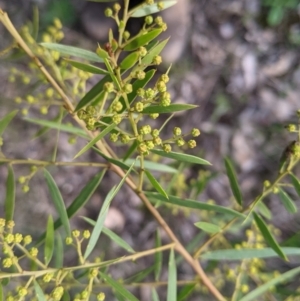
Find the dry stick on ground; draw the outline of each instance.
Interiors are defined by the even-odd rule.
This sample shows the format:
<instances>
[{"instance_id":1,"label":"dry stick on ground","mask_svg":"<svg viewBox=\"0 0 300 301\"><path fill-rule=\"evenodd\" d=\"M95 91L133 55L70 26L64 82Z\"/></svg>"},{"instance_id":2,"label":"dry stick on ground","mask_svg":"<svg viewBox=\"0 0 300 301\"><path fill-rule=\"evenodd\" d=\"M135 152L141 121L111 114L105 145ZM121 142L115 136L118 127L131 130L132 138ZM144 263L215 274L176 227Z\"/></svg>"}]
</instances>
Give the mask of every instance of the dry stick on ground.
<instances>
[{"instance_id":1,"label":"dry stick on ground","mask_svg":"<svg viewBox=\"0 0 300 301\"><path fill-rule=\"evenodd\" d=\"M138 191L138 187L130 177L126 177L126 184L137 194L154 217L175 244L175 248L191 266L200 278L203 283L216 298L221 301L227 300L223 296L213 284L203 270L198 260L193 258L180 242L171 229L160 214L143 193ZM35 63L55 90L59 93L65 103L64 107L71 115L74 119L87 133L93 139L97 134L87 130L84 122L78 118L76 114L74 114L74 106L65 93L45 68L38 58L33 53L19 34L10 20L7 14L0 9L0 20L10 33L19 45ZM105 146L100 140L96 144L99 149L107 156L111 158L112 156ZM125 176L124 171L118 166L110 164L112 170L122 178Z\"/></svg>"}]
</instances>

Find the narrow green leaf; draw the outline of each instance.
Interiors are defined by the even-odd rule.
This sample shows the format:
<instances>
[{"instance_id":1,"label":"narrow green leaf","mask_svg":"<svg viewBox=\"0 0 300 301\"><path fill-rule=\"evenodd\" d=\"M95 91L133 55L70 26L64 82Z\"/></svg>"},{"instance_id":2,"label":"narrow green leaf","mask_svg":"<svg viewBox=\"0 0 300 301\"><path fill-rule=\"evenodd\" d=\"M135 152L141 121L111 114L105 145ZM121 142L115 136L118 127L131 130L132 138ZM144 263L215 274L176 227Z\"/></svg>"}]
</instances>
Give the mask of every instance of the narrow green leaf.
<instances>
[{"instance_id":1,"label":"narrow green leaf","mask_svg":"<svg viewBox=\"0 0 300 301\"><path fill-rule=\"evenodd\" d=\"M32 23L33 27L32 32L32 36L35 41L37 40L39 29L39 11L37 6L34 6L33 9L33 19Z\"/></svg>"},{"instance_id":2,"label":"narrow green leaf","mask_svg":"<svg viewBox=\"0 0 300 301\"><path fill-rule=\"evenodd\" d=\"M106 283L107 283L115 290L123 296L130 301L139 301L136 297L124 288L120 283L116 281L106 274L99 272L99 273ZM174 301L176 299L172 300Z\"/></svg>"},{"instance_id":3,"label":"narrow green leaf","mask_svg":"<svg viewBox=\"0 0 300 301\"><path fill-rule=\"evenodd\" d=\"M64 247L62 239L59 233L57 233L55 237L55 259L54 266L56 269L60 269L63 267Z\"/></svg>"},{"instance_id":4,"label":"narrow green leaf","mask_svg":"<svg viewBox=\"0 0 300 301\"><path fill-rule=\"evenodd\" d=\"M229 158L225 158L224 161L227 174L230 183L231 189L236 200L241 207L242 205L242 196L238 183L235 170Z\"/></svg>"},{"instance_id":5,"label":"narrow green leaf","mask_svg":"<svg viewBox=\"0 0 300 301\"><path fill-rule=\"evenodd\" d=\"M37 138L40 137L49 131L52 128L50 128L46 126L45 126L40 129L34 134L33 138ZM53 123L57 123L60 122L61 118L61 113L60 113L52 119L49 121L55 122Z\"/></svg>"},{"instance_id":6,"label":"narrow green leaf","mask_svg":"<svg viewBox=\"0 0 300 301\"><path fill-rule=\"evenodd\" d=\"M208 204L203 202L187 199L181 199L175 196L173 196L169 195L169 199L168 199L157 193L151 192L144 192L146 196L153 200L158 201L158 200L163 202L172 204L188 208L218 212L219 213L227 214L232 216L241 218L245 218L245 215L239 212L229 208L217 205Z\"/></svg>"},{"instance_id":7,"label":"narrow green leaf","mask_svg":"<svg viewBox=\"0 0 300 301\"><path fill-rule=\"evenodd\" d=\"M122 89L120 85L120 83L118 79L115 74L115 71L112 66L110 60L109 61L106 57L106 59L104 59L104 62L109 73L110 77L112 80L114 84L117 88L119 90L121 90Z\"/></svg>"},{"instance_id":8,"label":"narrow green leaf","mask_svg":"<svg viewBox=\"0 0 300 301\"><path fill-rule=\"evenodd\" d=\"M137 49L142 46L144 46L151 41L157 37L162 31L161 29L154 29L140 36L134 38L127 43L124 48L125 51L132 51Z\"/></svg>"},{"instance_id":9,"label":"narrow green leaf","mask_svg":"<svg viewBox=\"0 0 300 301\"><path fill-rule=\"evenodd\" d=\"M88 259L87 258L91 253L95 247L101 233L105 219L107 215L110 204L112 200L118 192L122 186L126 179L130 173L134 165L134 163L133 163L123 178L120 182L117 187L114 186L109 192L106 197L103 203L102 207L98 216L96 224L93 230L86 249L84 255L84 259Z\"/></svg>"},{"instance_id":10,"label":"narrow green leaf","mask_svg":"<svg viewBox=\"0 0 300 301\"><path fill-rule=\"evenodd\" d=\"M32 123L48 127L52 129L56 129L62 131L78 135L85 138L88 137L84 130L81 129L75 126L64 124L59 123L59 122L43 120L35 119L26 117L24 120L29 122Z\"/></svg>"},{"instance_id":11,"label":"narrow green leaf","mask_svg":"<svg viewBox=\"0 0 300 301\"><path fill-rule=\"evenodd\" d=\"M216 261L222 260L237 261L246 259L261 258L271 258L278 257L278 254L271 248L265 248L263 249L226 249L211 251L205 253L201 255L201 259L210 260L218 260ZM300 256L300 248L290 247L283 247L281 248L285 255L296 256Z\"/></svg>"},{"instance_id":12,"label":"narrow green leaf","mask_svg":"<svg viewBox=\"0 0 300 301\"><path fill-rule=\"evenodd\" d=\"M154 289L156 288L152 288L151 292L152 300L153 301L160 301L159 298L159 297L156 290Z\"/></svg>"},{"instance_id":13,"label":"narrow green leaf","mask_svg":"<svg viewBox=\"0 0 300 301\"><path fill-rule=\"evenodd\" d=\"M95 97L91 103L91 106L97 106L101 104L104 100L106 96L106 93L103 89L102 92L101 92ZM111 121L111 118L108 119Z\"/></svg>"},{"instance_id":14,"label":"narrow green leaf","mask_svg":"<svg viewBox=\"0 0 300 301\"><path fill-rule=\"evenodd\" d=\"M103 63L103 61L96 53L83 49L71 46L64 45L55 43L40 43L40 45L48 49L57 51L58 52L64 56L68 56L66 57L72 56L84 59L90 61L98 62Z\"/></svg>"},{"instance_id":15,"label":"narrow green leaf","mask_svg":"<svg viewBox=\"0 0 300 301\"><path fill-rule=\"evenodd\" d=\"M120 64L120 68L124 70L127 70L131 68L135 65L138 60L140 56L138 52L133 52L126 56Z\"/></svg>"},{"instance_id":16,"label":"narrow green leaf","mask_svg":"<svg viewBox=\"0 0 300 301\"><path fill-rule=\"evenodd\" d=\"M90 238L84 254L84 259L88 259L87 258L91 253L95 247L99 239L99 237L103 228L104 222L106 218L110 204L114 196L114 192L116 188L115 185L109 192L106 197L104 201L98 216L96 223L94 227Z\"/></svg>"},{"instance_id":17,"label":"narrow green leaf","mask_svg":"<svg viewBox=\"0 0 300 301\"><path fill-rule=\"evenodd\" d=\"M94 147L93 146L93 150L98 154L109 162L123 169L124 170L128 170L130 167L128 165L121 161L108 157L104 154L98 149Z\"/></svg>"},{"instance_id":18,"label":"narrow green leaf","mask_svg":"<svg viewBox=\"0 0 300 301\"><path fill-rule=\"evenodd\" d=\"M103 59L103 61L109 57L109 55L107 51L103 49L99 46L98 47L96 51L97 55L102 59Z\"/></svg>"},{"instance_id":19,"label":"narrow green leaf","mask_svg":"<svg viewBox=\"0 0 300 301\"><path fill-rule=\"evenodd\" d=\"M168 199L168 195L159 183L155 178L149 171L145 170L144 171L148 179L152 185L157 191L159 193L163 196Z\"/></svg>"},{"instance_id":20,"label":"narrow green leaf","mask_svg":"<svg viewBox=\"0 0 300 301\"><path fill-rule=\"evenodd\" d=\"M177 292L177 271L175 258L174 251L175 250L171 249L170 254L168 266L168 280L167 297L167 301L172 301L176 300Z\"/></svg>"},{"instance_id":21,"label":"narrow green leaf","mask_svg":"<svg viewBox=\"0 0 300 301\"><path fill-rule=\"evenodd\" d=\"M53 219L51 215L49 215L47 225L46 236L44 248L44 252L45 264L47 267L51 260L53 255L54 245L54 226Z\"/></svg>"},{"instance_id":22,"label":"narrow green leaf","mask_svg":"<svg viewBox=\"0 0 300 301\"><path fill-rule=\"evenodd\" d=\"M205 222L197 222L193 224L195 225L195 226L204 231L208 233L214 234L220 232L222 229L218 226L214 224Z\"/></svg>"},{"instance_id":23,"label":"narrow green leaf","mask_svg":"<svg viewBox=\"0 0 300 301\"><path fill-rule=\"evenodd\" d=\"M93 146L106 135L110 132L112 131L112 129L116 127L116 124L112 123L114 124L112 124L108 126L103 130L93 139L74 156L74 159L78 157L84 153Z\"/></svg>"},{"instance_id":24,"label":"narrow green leaf","mask_svg":"<svg viewBox=\"0 0 300 301\"><path fill-rule=\"evenodd\" d=\"M284 273L279 276L260 286L250 292L245 296L241 299L238 301L244 301L259 300L259 296L266 292L271 288L281 283L287 282L287 281L296 277L300 272L300 267L298 267Z\"/></svg>"},{"instance_id":25,"label":"narrow green leaf","mask_svg":"<svg viewBox=\"0 0 300 301\"><path fill-rule=\"evenodd\" d=\"M38 301L46 301L47 299L43 292L42 288L40 286L36 280L34 280L34 287Z\"/></svg>"},{"instance_id":26,"label":"narrow green leaf","mask_svg":"<svg viewBox=\"0 0 300 301\"><path fill-rule=\"evenodd\" d=\"M0 121L0 137L1 137L4 131L8 125L14 117L18 112L18 110L15 110L11 112L4 116Z\"/></svg>"},{"instance_id":27,"label":"narrow green leaf","mask_svg":"<svg viewBox=\"0 0 300 301\"><path fill-rule=\"evenodd\" d=\"M133 253L135 253L134 249L125 241L119 236L115 233L109 229L104 227L102 231L103 231L103 233L116 243L118 245L123 248L128 252Z\"/></svg>"},{"instance_id":28,"label":"narrow green leaf","mask_svg":"<svg viewBox=\"0 0 300 301\"><path fill-rule=\"evenodd\" d=\"M158 150L154 149L156 150L151 150L152 153L165 157L173 159L178 161L190 163L195 164L207 165L211 165L211 163L201 158L191 155L174 152L168 152L168 153L162 150Z\"/></svg>"},{"instance_id":29,"label":"narrow green leaf","mask_svg":"<svg viewBox=\"0 0 300 301\"><path fill-rule=\"evenodd\" d=\"M149 274L153 272L154 268L153 264L152 266L150 266L141 270L133 275L125 279L125 283L129 284L134 283L141 283Z\"/></svg>"},{"instance_id":30,"label":"narrow green leaf","mask_svg":"<svg viewBox=\"0 0 300 301\"><path fill-rule=\"evenodd\" d=\"M178 170L174 168L167 165L150 161L144 160L144 168L148 169L149 170L157 171L167 173L176 173L177 171ZM124 163L129 165L133 163L134 159L127 159ZM140 167L140 160L136 161L136 167Z\"/></svg>"},{"instance_id":31,"label":"narrow green leaf","mask_svg":"<svg viewBox=\"0 0 300 301\"><path fill-rule=\"evenodd\" d=\"M75 215L75 214L79 209L84 207L84 206L94 193L97 188L101 182L105 174L106 170L107 169L104 169L93 177L85 186L80 192L79 194L71 204L68 208L67 211L68 217L70 218ZM57 229L57 227L54 228Z\"/></svg>"},{"instance_id":32,"label":"narrow green leaf","mask_svg":"<svg viewBox=\"0 0 300 301\"><path fill-rule=\"evenodd\" d=\"M84 207L84 206L94 193L96 189L97 189L103 178L105 174L106 170L107 169L105 169L95 175L86 185L80 192L79 194L74 200L68 208L67 211L68 217L70 218L75 215L76 212L80 209ZM57 229L57 226L55 222L55 229Z\"/></svg>"},{"instance_id":33,"label":"narrow green leaf","mask_svg":"<svg viewBox=\"0 0 300 301\"><path fill-rule=\"evenodd\" d=\"M57 212L62 222L62 224L68 236L71 236L71 234L68 216L66 210L65 205L59 190L53 178L49 172L45 169L44 170L44 176L46 180L51 197L54 204Z\"/></svg>"},{"instance_id":34,"label":"narrow green leaf","mask_svg":"<svg viewBox=\"0 0 300 301\"><path fill-rule=\"evenodd\" d=\"M277 242L273 236L270 232L267 226L260 216L257 213L253 212L254 219L265 240L270 247L279 255L282 259L287 260L287 258L286 256Z\"/></svg>"},{"instance_id":35,"label":"narrow green leaf","mask_svg":"<svg viewBox=\"0 0 300 301\"><path fill-rule=\"evenodd\" d=\"M3 285L1 286L7 286L10 282L10 278L4 278L3 280L3 277L0 283Z\"/></svg>"},{"instance_id":36,"label":"narrow green leaf","mask_svg":"<svg viewBox=\"0 0 300 301\"><path fill-rule=\"evenodd\" d=\"M159 55L166 45L169 39L170 38L168 38L157 44L156 46L149 50L149 51L146 55L141 61L142 65L147 66L152 63L154 57L158 55Z\"/></svg>"},{"instance_id":37,"label":"narrow green leaf","mask_svg":"<svg viewBox=\"0 0 300 301\"><path fill-rule=\"evenodd\" d=\"M67 209L67 214L69 219L77 213L79 209L83 207L93 194L101 182L106 171L106 169L104 169L104 170L94 176L86 185L80 192L79 194L69 206ZM55 221L54 226L54 230L58 229L62 224L61 220L60 218ZM44 232L39 238L37 241L37 245L38 244L44 240L46 236L46 232Z\"/></svg>"},{"instance_id":38,"label":"narrow green leaf","mask_svg":"<svg viewBox=\"0 0 300 301\"><path fill-rule=\"evenodd\" d=\"M177 3L177 0L172 0L174 1L169 0L167 1L160 1L163 5L163 9L158 9L157 3L151 4L152 5L143 4L143 5L136 8L135 8L131 14L131 17L137 17L137 18L153 14L157 13L174 5ZM172 300L174 301L176 299Z\"/></svg>"},{"instance_id":39,"label":"narrow green leaf","mask_svg":"<svg viewBox=\"0 0 300 301\"><path fill-rule=\"evenodd\" d=\"M297 208L294 202L286 192L280 188L279 189L279 195L280 199L283 204L285 208L288 212L293 214L297 212Z\"/></svg>"},{"instance_id":40,"label":"narrow green leaf","mask_svg":"<svg viewBox=\"0 0 300 301\"><path fill-rule=\"evenodd\" d=\"M118 245L122 248L131 253L135 253L135 252L131 246L119 236L108 228L103 227L102 230L102 232ZM86 217L82 217L86 222L93 226L97 225L96 224L96 221Z\"/></svg>"},{"instance_id":41,"label":"narrow green leaf","mask_svg":"<svg viewBox=\"0 0 300 301\"><path fill-rule=\"evenodd\" d=\"M96 74L101 74L105 75L108 74L108 71L104 69L88 64L73 60L67 59L65 60L74 67L80 70L82 70L89 73Z\"/></svg>"},{"instance_id":42,"label":"narrow green leaf","mask_svg":"<svg viewBox=\"0 0 300 301\"><path fill-rule=\"evenodd\" d=\"M70 301L71 299L69 292L66 290L65 289L61 300L62 301Z\"/></svg>"},{"instance_id":43,"label":"narrow green leaf","mask_svg":"<svg viewBox=\"0 0 300 301\"><path fill-rule=\"evenodd\" d=\"M165 113L171 113L189 110L192 109L199 107L195 105L186 104L182 104L176 103L178 104L170 104L169 106L165 107L163 107L159 105L152 105L145 108L144 109L142 112L143 114L147 114L160 113L160 114Z\"/></svg>"},{"instance_id":44,"label":"narrow green leaf","mask_svg":"<svg viewBox=\"0 0 300 301\"><path fill-rule=\"evenodd\" d=\"M290 175L292 182L293 185L299 197L300 197L300 183L298 179L294 174L290 174Z\"/></svg>"},{"instance_id":45,"label":"narrow green leaf","mask_svg":"<svg viewBox=\"0 0 300 301\"><path fill-rule=\"evenodd\" d=\"M94 85L92 89L87 93L85 95L79 102L76 107L74 112L76 112L87 105L92 101L93 101L95 97L96 97L103 91L103 87L105 83L111 81L110 75L107 75L99 81L96 85Z\"/></svg>"},{"instance_id":46,"label":"narrow green leaf","mask_svg":"<svg viewBox=\"0 0 300 301\"><path fill-rule=\"evenodd\" d=\"M134 140L131 145L127 150L124 156L123 157L123 161L127 162L125 161L130 160L129 158L131 157L131 156L135 151L138 145L137 140Z\"/></svg>"},{"instance_id":47,"label":"narrow green leaf","mask_svg":"<svg viewBox=\"0 0 300 301\"><path fill-rule=\"evenodd\" d=\"M159 281L161 273L162 267L162 251L159 251L154 254L155 264L154 262L155 269L154 271L155 281ZM161 247L161 242L160 235L158 230L156 230L155 237L155 248L157 248Z\"/></svg>"},{"instance_id":48,"label":"narrow green leaf","mask_svg":"<svg viewBox=\"0 0 300 301\"><path fill-rule=\"evenodd\" d=\"M114 289L113 293L115 297L116 297L118 301L129 301L124 297L122 296L124 295L122 295L115 290Z\"/></svg>"},{"instance_id":49,"label":"narrow green leaf","mask_svg":"<svg viewBox=\"0 0 300 301\"><path fill-rule=\"evenodd\" d=\"M13 220L15 204L15 182L14 173L13 169L11 165L8 165L8 172L6 184L6 195L4 207L5 209L5 217L6 221L8 221Z\"/></svg>"},{"instance_id":50,"label":"narrow green leaf","mask_svg":"<svg viewBox=\"0 0 300 301\"><path fill-rule=\"evenodd\" d=\"M263 202L259 202L257 205L259 211L263 216L269 220L272 218L272 214L270 210L268 208Z\"/></svg>"},{"instance_id":51,"label":"narrow green leaf","mask_svg":"<svg viewBox=\"0 0 300 301\"><path fill-rule=\"evenodd\" d=\"M197 284L187 284L187 285L183 287L180 291L177 296L177 301L183 301L187 300L187 297L193 292L196 285Z\"/></svg>"}]
</instances>

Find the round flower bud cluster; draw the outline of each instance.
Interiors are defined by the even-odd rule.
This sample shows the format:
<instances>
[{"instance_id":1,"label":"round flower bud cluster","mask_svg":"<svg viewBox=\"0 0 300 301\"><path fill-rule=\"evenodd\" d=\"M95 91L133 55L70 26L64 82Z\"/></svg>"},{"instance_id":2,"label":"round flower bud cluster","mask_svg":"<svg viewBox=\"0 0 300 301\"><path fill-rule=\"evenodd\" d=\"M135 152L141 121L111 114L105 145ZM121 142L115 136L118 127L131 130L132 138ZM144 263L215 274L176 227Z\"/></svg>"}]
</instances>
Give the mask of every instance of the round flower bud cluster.
<instances>
[{"instance_id":1,"label":"round flower bud cluster","mask_svg":"<svg viewBox=\"0 0 300 301\"><path fill-rule=\"evenodd\" d=\"M147 25L151 25L153 22L153 17L150 15L149 15L145 17L145 24Z\"/></svg>"},{"instance_id":2,"label":"round flower bud cluster","mask_svg":"<svg viewBox=\"0 0 300 301\"><path fill-rule=\"evenodd\" d=\"M297 132L298 131L296 125L294 124L288 124L286 127L286 129L290 132Z\"/></svg>"},{"instance_id":3,"label":"round flower bud cluster","mask_svg":"<svg viewBox=\"0 0 300 301\"><path fill-rule=\"evenodd\" d=\"M104 91L107 91L105 92L110 93L114 91L115 90L114 87L113 83L109 82L106 82L104 85Z\"/></svg>"},{"instance_id":4,"label":"round flower bud cluster","mask_svg":"<svg viewBox=\"0 0 300 301\"><path fill-rule=\"evenodd\" d=\"M0 218L0 232L1 234L4 230L6 224L6 220L4 218Z\"/></svg>"},{"instance_id":5,"label":"round flower bud cluster","mask_svg":"<svg viewBox=\"0 0 300 301\"><path fill-rule=\"evenodd\" d=\"M164 3L162 2L157 2L157 7L159 10L163 10L164 8Z\"/></svg>"},{"instance_id":6,"label":"round flower bud cluster","mask_svg":"<svg viewBox=\"0 0 300 301\"><path fill-rule=\"evenodd\" d=\"M18 290L18 295L21 297L25 297L26 296L28 292L26 288L24 287L20 287Z\"/></svg>"},{"instance_id":7,"label":"round flower bud cluster","mask_svg":"<svg viewBox=\"0 0 300 301\"><path fill-rule=\"evenodd\" d=\"M24 246L28 245L32 242L32 238L31 235L26 235L23 240L23 242Z\"/></svg>"},{"instance_id":8,"label":"round flower bud cluster","mask_svg":"<svg viewBox=\"0 0 300 301\"><path fill-rule=\"evenodd\" d=\"M134 76L136 78L139 80L143 80L145 78L146 74L143 70L140 70L136 71L136 72Z\"/></svg>"},{"instance_id":9,"label":"round flower bud cluster","mask_svg":"<svg viewBox=\"0 0 300 301\"><path fill-rule=\"evenodd\" d=\"M138 147L138 152L141 154L148 155L149 153L148 148L146 144L147 143L140 143Z\"/></svg>"},{"instance_id":10,"label":"round flower bud cluster","mask_svg":"<svg viewBox=\"0 0 300 301\"><path fill-rule=\"evenodd\" d=\"M83 290L80 294L80 299L83 300L87 300L88 296L89 298L89 294L88 290Z\"/></svg>"},{"instance_id":11,"label":"round flower bud cluster","mask_svg":"<svg viewBox=\"0 0 300 301\"><path fill-rule=\"evenodd\" d=\"M9 233L5 235L4 241L8 244L12 244L14 241L14 235L11 233Z\"/></svg>"},{"instance_id":12,"label":"round flower bud cluster","mask_svg":"<svg viewBox=\"0 0 300 301\"><path fill-rule=\"evenodd\" d=\"M88 130L95 130L96 128L95 124L97 120L96 115L97 114L96 109L94 106L87 106L85 110L84 109L80 109L77 113L77 115L79 119L84 121Z\"/></svg>"},{"instance_id":13,"label":"round flower bud cluster","mask_svg":"<svg viewBox=\"0 0 300 301\"><path fill-rule=\"evenodd\" d=\"M48 273L43 276L43 281L46 283L48 283L53 279L54 275L53 273Z\"/></svg>"},{"instance_id":14,"label":"round flower bud cluster","mask_svg":"<svg viewBox=\"0 0 300 301\"><path fill-rule=\"evenodd\" d=\"M172 148L170 144L164 144L163 146L163 150L167 153L171 152Z\"/></svg>"},{"instance_id":15,"label":"round flower bud cluster","mask_svg":"<svg viewBox=\"0 0 300 301\"><path fill-rule=\"evenodd\" d=\"M141 127L140 130L140 134L142 135L146 135L151 133L151 126L149 125L145 125Z\"/></svg>"},{"instance_id":16,"label":"round flower bud cluster","mask_svg":"<svg viewBox=\"0 0 300 301\"><path fill-rule=\"evenodd\" d=\"M29 184L30 181L37 171L38 170L37 166L31 166L29 174L25 176L21 176L18 178L18 182L22 185L22 192L26 193L29 192L30 189Z\"/></svg>"},{"instance_id":17,"label":"round flower bud cluster","mask_svg":"<svg viewBox=\"0 0 300 301\"><path fill-rule=\"evenodd\" d=\"M137 102L136 104L135 102L134 108L136 112L142 112L144 108L144 104L141 102Z\"/></svg>"},{"instance_id":18,"label":"round flower bud cluster","mask_svg":"<svg viewBox=\"0 0 300 301\"><path fill-rule=\"evenodd\" d=\"M96 278L98 275L98 269L96 268L94 268L90 270L89 273L89 277L92 278Z\"/></svg>"},{"instance_id":19,"label":"round flower bud cluster","mask_svg":"<svg viewBox=\"0 0 300 301\"><path fill-rule=\"evenodd\" d=\"M147 49L144 47L140 47L139 49L139 53L140 57L142 57L146 56L147 52Z\"/></svg>"},{"instance_id":20,"label":"round flower bud cluster","mask_svg":"<svg viewBox=\"0 0 300 301\"><path fill-rule=\"evenodd\" d=\"M161 92L160 99L160 105L164 107L166 107L170 105L171 103L171 96L169 92L163 92L162 94Z\"/></svg>"},{"instance_id":21,"label":"round flower bud cluster","mask_svg":"<svg viewBox=\"0 0 300 301\"><path fill-rule=\"evenodd\" d=\"M300 142L296 142L292 145L291 149L292 155L296 157L296 158L300 158Z\"/></svg>"},{"instance_id":22,"label":"round flower bud cluster","mask_svg":"<svg viewBox=\"0 0 300 301\"><path fill-rule=\"evenodd\" d=\"M149 5L150 5L154 4L154 0L146 0L146 4Z\"/></svg>"},{"instance_id":23,"label":"round flower bud cluster","mask_svg":"<svg viewBox=\"0 0 300 301\"><path fill-rule=\"evenodd\" d=\"M128 31L124 31L123 36L123 37L125 41L129 39L130 37L130 32Z\"/></svg>"},{"instance_id":24,"label":"round flower bud cluster","mask_svg":"<svg viewBox=\"0 0 300 301\"><path fill-rule=\"evenodd\" d=\"M66 245L71 245L73 241L72 237L66 237L65 241Z\"/></svg>"},{"instance_id":25,"label":"round flower bud cluster","mask_svg":"<svg viewBox=\"0 0 300 301\"><path fill-rule=\"evenodd\" d=\"M38 253L38 249L36 247L32 247L29 252L32 257L37 257Z\"/></svg>"},{"instance_id":26,"label":"round flower bud cluster","mask_svg":"<svg viewBox=\"0 0 300 301\"><path fill-rule=\"evenodd\" d=\"M72 232L72 236L75 238L79 238L80 234L80 231L78 230L73 230Z\"/></svg>"},{"instance_id":27,"label":"round flower bud cluster","mask_svg":"<svg viewBox=\"0 0 300 301\"><path fill-rule=\"evenodd\" d=\"M125 144L127 144L130 140L130 136L125 134L122 134L121 137L121 142Z\"/></svg>"},{"instance_id":28,"label":"round flower bud cluster","mask_svg":"<svg viewBox=\"0 0 300 301\"><path fill-rule=\"evenodd\" d=\"M111 133L110 136L110 141L115 142L119 141L118 140L119 135L116 133Z\"/></svg>"},{"instance_id":29,"label":"round flower bud cluster","mask_svg":"<svg viewBox=\"0 0 300 301\"><path fill-rule=\"evenodd\" d=\"M64 288L61 286L56 287L51 293L51 296L54 301L58 301L61 300L62 297L64 292Z\"/></svg>"},{"instance_id":30,"label":"round flower bud cluster","mask_svg":"<svg viewBox=\"0 0 300 301\"><path fill-rule=\"evenodd\" d=\"M117 125L121 123L122 119L122 115L118 114L116 114L112 117L112 121Z\"/></svg>"},{"instance_id":31,"label":"round flower bud cluster","mask_svg":"<svg viewBox=\"0 0 300 301\"><path fill-rule=\"evenodd\" d=\"M167 29L167 24L164 22L162 17L161 16L157 16L154 21L156 25L159 25L157 26L163 30L161 31L166 31ZM162 2L160 5L161 8L162 4Z\"/></svg>"},{"instance_id":32,"label":"round flower bud cluster","mask_svg":"<svg viewBox=\"0 0 300 301\"><path fill-rule=\"evenodd\" d=\"M128 94L132 92L133 90L133 89L131 84L128 83L124 85L123 90L126 94Z\"/></svg>"},{"instance_id":33,"label":"round flower bud cluster","mask_svg":"<svg viewBox=\"0 0 300 301\"><path fill-rule=\"evenodd\" d=\"M106 8L104 12L104 13L106 17L112 17L113 15L113 10L110 8Z\"/></svg>"},{"instance_id":34,"label":"round flower bud cluster","mask_svg":"<svg viewBox=\"0 0 300 301\"><path fill-rule=\"evenodd\" d=\"M121 7L119 3L115 3L113 6L113 10L117 13L121 10Z\"/></svg>"},{"instance_id":35,"label":"round flower bud cluster","mask_svg":"<svg viewBox=\"0 0 300 301\"><path fill-rule=\"evenodd\" d=\"M105 299L105 293L102 292L98 294L97 297L97 301L104 301Z\"/></svg>"}]
</instances>

